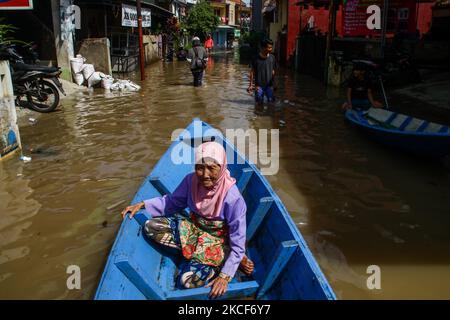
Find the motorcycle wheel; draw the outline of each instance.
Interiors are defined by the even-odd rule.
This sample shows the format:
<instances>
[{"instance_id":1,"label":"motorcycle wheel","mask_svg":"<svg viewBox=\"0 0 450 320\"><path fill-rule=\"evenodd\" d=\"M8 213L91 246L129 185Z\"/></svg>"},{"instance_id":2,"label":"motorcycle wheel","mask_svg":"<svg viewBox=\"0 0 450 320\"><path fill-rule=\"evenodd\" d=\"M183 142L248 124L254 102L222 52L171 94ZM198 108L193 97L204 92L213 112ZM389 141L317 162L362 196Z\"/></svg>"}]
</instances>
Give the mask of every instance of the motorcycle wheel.
<instances>
[{"instance_id":1,"label":"motorcycle wheel","mask_svg":"<svg viewBox=\"0 0 450 320\"><path fill-rule=\"evenodd\" d=\"M35 111L42 113L48 113L54 111L58 107L60 99L59 92L57 88L54 84L50 82L45 80L40 79L33 82L30 88L32 92L27 94L27 99L29 103L29 107Z\"/></svg>"}]
</instances>

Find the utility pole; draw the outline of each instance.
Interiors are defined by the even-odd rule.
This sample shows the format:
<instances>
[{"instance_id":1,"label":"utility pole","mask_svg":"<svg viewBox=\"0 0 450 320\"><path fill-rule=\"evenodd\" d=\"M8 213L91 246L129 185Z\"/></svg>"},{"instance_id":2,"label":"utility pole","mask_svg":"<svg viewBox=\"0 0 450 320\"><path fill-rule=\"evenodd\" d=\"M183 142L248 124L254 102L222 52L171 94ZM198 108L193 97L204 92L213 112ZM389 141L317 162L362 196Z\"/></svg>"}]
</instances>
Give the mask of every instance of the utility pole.
<instances>
[{"instance_id":1,"label":"utility pole","mask_svg":"<svg viewBox=\"0 0 450 320\"><path fill-rule=\"evenodd\" d=\"M384 0L383 3L382 22L381 39L380 43L381 42L381 57L383 60L385 56L386 38L387 24L388 16L389 4L389 0Z\"/></svg>"},{"instance_id":2,"label":"utility pole","mask_svg":"<svg viewBox=\"0 0 450 320\"><path fill-rule=\"evenodd\" d=\"M141 80L145 80L145 60L144 53L143 40L142 19L141 4L141 0L137 0L137 10L138 22L139 42L139 60L140 68Z\"/></svg>"},{"instance_id":3,"label":"utility pole","mask_svg":"<svg viewBox=\"0 0 450 320\"><path fill-rule=\"evenodd\" d=\"M336 4L336 0L331 0L329 6L329 19L328 32L326 42L325 60L324 65L325 66L324 73L324 80L326 84L328 81L328 75L329 59L332 41L334 36L335 31L336 19L336 9L335 11Z\"/></svg>"}]
</instances>

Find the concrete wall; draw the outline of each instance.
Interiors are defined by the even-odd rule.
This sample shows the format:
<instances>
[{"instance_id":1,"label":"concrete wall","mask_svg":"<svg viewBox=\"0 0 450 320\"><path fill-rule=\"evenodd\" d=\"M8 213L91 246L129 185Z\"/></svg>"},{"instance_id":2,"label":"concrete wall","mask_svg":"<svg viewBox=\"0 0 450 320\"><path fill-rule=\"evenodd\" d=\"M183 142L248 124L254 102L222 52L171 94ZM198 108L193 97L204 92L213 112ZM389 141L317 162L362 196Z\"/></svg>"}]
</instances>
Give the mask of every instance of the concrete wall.
<instances>
[{"instance_id":1,"label":"concrete wall","mask_svg":"<svg viewBox=\"0 0 450 320\"><path fill-rule=\"evenodd\" d=\"M14 100L13 89L8 61L0 61L0 159L21 147L20 138L17 122L17 118Z\"/></svg>"},{"instance_id":2,"label":"concrete wall","mask_svg":"<svg viewBox=\"0 0 450 320\"><path fill-rule=\"evenodd\" d=\"M99 71L112 76L111 60L110 51L110 43L108 38L92 38L83 40L82 44L78 53L86 58L86 63L94 65L96 71Z\"/></svg>"},{"instance_id":3,"label":"concrete wall","mask_svg":"<svg viewBox=\"0 0 450 320\"><path fill-rule=\"evenodd\" d=\"M288 5L288 1L286 0L282 0L278 2L277 12L278 10L278 21L275 23L270 23L270 31L269 36L274 42L274 48L278 47L277 46L278 33L282 30L283 26L287 25L288 11L287 13Z\"/></svg>"},{"instance_id":4,"label":"concrete wall","mask_svg":"<svg viewBox=\"0 0 450 320\"><path fill-rule=\"evenodd\" d=\"M52 15L53 23L53 29L56 52L58 66L60 67L62 72L61 77L66 80L71 81L72 79L70 64L70 60L74 55L73 42L72 33L66 28L69 22L64 20L63 19L61 13L62 9L64 11L67 6L70 5L70 0L51 0ZM65 28L62 31L62 25Z\"/></svg>"},{"instance_id":5,"label":"concrete wall","mask_svg":"<svg viewBox=\"0 0 450 320\"><path fill-rule=\"evenodd\" d=\"M158 55L158 42L157 44L158 37L153 35L145 35L143 36L143 40L145 47L145 62L146 64L150 64L154 62L158 61L162 58Z\"/></svg>"}]
</instances>

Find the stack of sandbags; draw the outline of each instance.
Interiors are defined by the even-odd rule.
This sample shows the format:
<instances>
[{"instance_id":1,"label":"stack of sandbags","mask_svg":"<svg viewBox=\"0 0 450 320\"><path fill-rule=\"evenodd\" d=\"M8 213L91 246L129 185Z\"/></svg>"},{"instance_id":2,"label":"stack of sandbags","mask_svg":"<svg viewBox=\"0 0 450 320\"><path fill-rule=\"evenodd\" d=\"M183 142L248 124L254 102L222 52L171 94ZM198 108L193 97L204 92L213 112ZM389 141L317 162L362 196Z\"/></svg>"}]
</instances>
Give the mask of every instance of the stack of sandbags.
<instances>
[{"instance_id":1,"label":"stack of sandbags","mask_svg":"<svg viewBox=\"0 0 450 320\"><path fill-rule=\"evenodd\" d=\"M101 83L101 85L104 89L109 90L118 91L116 90L125 91L139 91L141 87L133 82L129 80L119 80L112 77L101 72L96 72L93 64L85 64L86 60L85 58L78 54L75 58L70 59L72 71L74 77L74 81L80 86L86 81L89 88L93 87Z\"/></svg>"},{"instance_id":2,"label":"stack of sandbags","mask_svg":"<svg viewBox=\"0 0 450 320\"><path fill-rule=\"evenodd\" d=\"M77 83L80 87L86 81L89 88L94 86L101 82L102 78L107 76L100 72L95 71L94 65L90 64L85 64L86 60L85 58L78 54L75 58L71 58L70 61L73 75L75 83Z\"/></svg>"}]
</instances>

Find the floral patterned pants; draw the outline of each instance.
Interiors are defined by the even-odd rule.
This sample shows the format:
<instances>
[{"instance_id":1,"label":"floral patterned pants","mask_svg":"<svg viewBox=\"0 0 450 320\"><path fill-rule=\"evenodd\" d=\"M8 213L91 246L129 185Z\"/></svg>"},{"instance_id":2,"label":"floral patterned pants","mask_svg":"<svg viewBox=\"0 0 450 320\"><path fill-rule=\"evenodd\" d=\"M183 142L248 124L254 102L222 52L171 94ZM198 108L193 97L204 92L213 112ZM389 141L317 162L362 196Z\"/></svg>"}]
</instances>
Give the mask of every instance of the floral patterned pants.
<instances>
[{"instance_id":1,"label":"floral patterned pants","mask_svg":"<svg viewBox=\"0 0 450 320\"><path fill-rule=\"evenodd\" d=\"M180 266L179 274L177 280L177 286L181 288L194 288L204 286L219 273L219 270L229 253L228 236L228 229L225 222L221 221L205 219L191 212L190 219L179 216L169 217L158 217L148 220L145 224L145 234L154 241L162 245L180 250L184 259Z\"/></svg>"}]
</instances>

